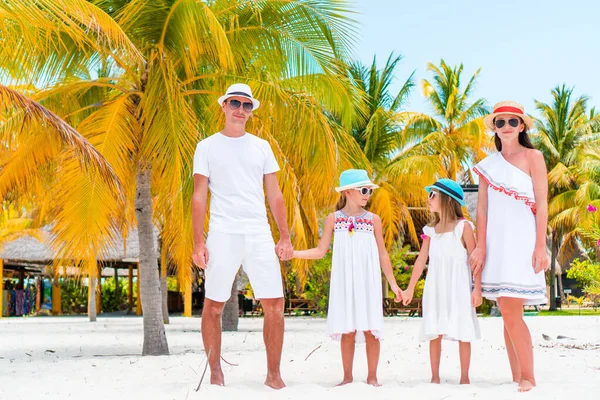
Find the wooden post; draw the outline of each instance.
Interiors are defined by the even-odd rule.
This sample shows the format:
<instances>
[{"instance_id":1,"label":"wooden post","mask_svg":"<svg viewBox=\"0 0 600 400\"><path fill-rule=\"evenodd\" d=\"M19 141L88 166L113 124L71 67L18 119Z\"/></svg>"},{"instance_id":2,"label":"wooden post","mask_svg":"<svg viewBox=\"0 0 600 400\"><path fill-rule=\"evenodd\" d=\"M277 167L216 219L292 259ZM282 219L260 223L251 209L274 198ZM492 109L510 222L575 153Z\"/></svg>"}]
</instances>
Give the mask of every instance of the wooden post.
<instances>
[{"instance_id":1,"label":"wooden post","mask_svg":"<svg viewBox=\"0 0 600 400\"><path fill-rule=\"evenodd\" d=\"M96 314L99 315L102 313L102 285L101 287L102 281L101 283L102 275L102 267L100 263L98 263L98 288L96 292Z\"/></svg>"},{"instance_id":2,"label":"wooden post","mask_svg":"<svg viewBox=\"0 0 600 400\"><path fill-rule=\"evenodd\" d=\"M141 299L140 292L141 294L140 285L141 285L140 278L140 265L138 261L137 266L137 288L136 313L138 315L142 315L143 311L142 308Z\"/></svg>"},{"instance_id":3,"label":"wooden post","mask_svg":"<svg viewBox=\"0 0 600 400\"><path fill-rule=\"evenodd\" d=\"M41 308L41 297L42 287L41 283L42 281L42 277L38 276L36 280L36 312L39 312Z\"/></svg>"},{"instance_id":4,"label":"wooden post","mask_svg":"<svg viewBox=\"0 0 600 400\"><path fill-rule=\"evenodd\" d=\"M191 317L192 315L192 284L190 279L190 281L184 283L185 290L184 288L184 317Z\"/></svg>"},{"instance_id":5,"label":"wooden post","mask_svg":"<svg viewBox=\"0 0 600 400\"><path fill-rule=\"evenodd\" d=\"M53 280L52 291L52 314L55 315L59 315L62 313L61 306L61 290L59 285L58 284L58 278L54 278Z\"/></svg>"},{"instance_id":6,"label":"wooden post","mask_svg":"<svg viewBox=\"0 0 600 400\"><path fill-rule=\"evenodd\" d=\"M129 306L128 308L130 312L133 308L133 266L129 264L128 287L128 302Z\"/></svg>"},{"instance_id":7,"label":"wooden post","mask_svg":"<svg viewBox=\"0 0 600 400\"><path fill-rule=\"evenodd\" d=\"M3 265L3 261L0 257L0 318L4 317L3 316L4 310L3 289L4 285L3 284L3 274L4 270Z\"/></svg>"}]
</instances>

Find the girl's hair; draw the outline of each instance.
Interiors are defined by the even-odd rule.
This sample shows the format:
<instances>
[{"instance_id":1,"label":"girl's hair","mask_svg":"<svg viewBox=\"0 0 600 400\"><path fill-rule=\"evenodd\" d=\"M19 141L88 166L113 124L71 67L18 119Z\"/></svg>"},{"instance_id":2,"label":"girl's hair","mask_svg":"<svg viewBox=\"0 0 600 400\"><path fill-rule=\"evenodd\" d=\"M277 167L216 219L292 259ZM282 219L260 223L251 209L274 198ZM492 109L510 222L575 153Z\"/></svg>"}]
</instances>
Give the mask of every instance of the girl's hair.
<instances>
[{"instance_id":1,"label":"girl's hair","mask_svg":"<svg viewBox=\"0 0 600 400\"><path fill-rule=\"evenodd\" d=\"M428 225L429 226L433 227L439 223L442 227L446 227L448 223L458 221L464 218L463 212L461 207L459 203L451 197L444 193L440 191L436 191L436 195L440 195L440 213L436 212L432 213L431 219Z\"/></svg>"},{"instance_id":2,"label":"girl's hair","mask_svg":"<svg viewBox=\"0 0 600 400\"><path fill-rule=\"evenodd\" d=\"M528 133L527 126L526 126L521 118L519 118L524 125L525 126L523 131L519 133L518 140L519 144L520 144L525 147L530 149L534 149L534 147L530 140ZM494 139L495 145L498 151L502 151L502 144L501 140L497 134L495 133ZM495 117L494 119L493 123L494 121L495 123Z\"/></svg>"},{"instance_id":3,"label":"girl's hair","mask_svg":"<svg viewBox=\"0 0 600 400\"><path fill-rule=\"evenodd\" d=\"M341 210L346 204L346 196L344 192L340 192L340 197L335 207L336 211Z\"/></svg>"}]
</instances>

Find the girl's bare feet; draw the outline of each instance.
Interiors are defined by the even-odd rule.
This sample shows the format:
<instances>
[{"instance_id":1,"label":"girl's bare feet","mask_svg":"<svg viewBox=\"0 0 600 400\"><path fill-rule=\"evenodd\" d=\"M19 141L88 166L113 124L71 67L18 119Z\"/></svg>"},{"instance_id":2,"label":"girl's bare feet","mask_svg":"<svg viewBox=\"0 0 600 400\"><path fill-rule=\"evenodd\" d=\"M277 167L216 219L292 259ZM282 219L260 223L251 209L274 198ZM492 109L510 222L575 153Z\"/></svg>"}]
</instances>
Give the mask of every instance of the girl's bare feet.
<instances>
[{"instance_id":1,"label":"girl's bare feet","mask_svg":"<svg viewBox=\"0 0 600 400\"><path fill-rule=\"evenodd\" d=\"M335 386L342 386L353 382L353 377L344 377L344 379L338 384Z\"/></svg>"},{"instance_id":2,"label":"girl's bare feet","mask_svg":"<svg viewBox=\"0 0 600 400\"><path fill-rule=\"evenodd\" d=\"M264 384L274 389L278 390L283 388L286 387L286 386L281 377L277 375L278 376L267 376L267 377Z\"/></svg>"},{"instance_id":3,"label":"girl's bare feet","mask_svg":"<svg viewBox=\"0 0 600 400\"><path fill-rule=\"evenodd\" d=\"M367 383L370 385L375 386L373 387L378 387L382 386L378 381L376 377L368 377L367 379Z\"/></svg>"},{"instance_id":4,"label":"girl's bare feet","mask_svg":"<svg viewBox=\"0 0 600 400\"><path fill-rule=\"evenodd\" d=\"M433 376L431 379L431 383L434 384L440 384L440 380L441 381L439 376Z\"/></svg>"},{"instance_id":5,"label":"girl's bare feet","mask_svg":"<svg viewBox=\"0 0 600 400\"><path fill-rule=\"evenodd\" d=\"M210 383L213 385L224 386L224 375L221 369L211 371Z\"/></svg>"},{"instance_id":6,"label":"girl's bare feet","mask_svg":"<svg viewBox=\"0 0 600 400\"><path fill-rule=\"evenodd\" d=\"M519 383L518 391L521 392L526 392L531 390L535 385L534 383L528 380L524 379Z\"/></svg>"},{"instance_id":7,"label":"girl's bare feet","mask_svg":"<svg viewBox=\"0 0 600 400\"><path fill-rule=\"evenodd\" d=\"M468 377L462 378L461 376L460 382L461 386L463 384L470 384L470 379Z\"/></svg>"}]
</instances>

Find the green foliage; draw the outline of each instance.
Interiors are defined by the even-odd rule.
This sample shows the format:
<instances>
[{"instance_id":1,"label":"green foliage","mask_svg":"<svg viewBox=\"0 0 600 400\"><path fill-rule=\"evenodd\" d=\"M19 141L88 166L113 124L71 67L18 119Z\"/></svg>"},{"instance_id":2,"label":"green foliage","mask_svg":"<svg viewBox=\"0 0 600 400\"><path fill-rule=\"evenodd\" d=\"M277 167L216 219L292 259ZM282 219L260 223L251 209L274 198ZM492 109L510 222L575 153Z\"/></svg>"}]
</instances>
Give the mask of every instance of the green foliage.
<instances>
[{"instance_id":1,"label":"green foliage","mask_svg":"<svg viewBox=\"0 0 600 400\"><path fill-rule=\"evenodd\" d=\"M578 283L580 287L584 288L585 292L589 288L591 288L600 283L600 263L593 262L588 260L580 261L577 257L571 264L571 268L567 272L567 277L570 279L575 279Z\"/></svg>"},{"instance_id":2,"label":"green foliage","mask_svg":"<svg viewBox=\"0 0 600 400\"><path fill-rule=\"evenodd\" d=\"M315 262L312 267L309 268L307 281L305 289L305 296L307 299L315 301L319 310L326 312L328 304L328 298L329 294L332 259L332 253L328 252L325 257Z\"/></svg>"},{"instance_id":3,"label":"green foliage","mask_svg":"<svg viewBox=\"0 0 600 400\"><path fill-rule=\"evenodd\" d=\"M79 314L87 312L88 298L88 290L87 286L81 285L80 281L72 279L61 279L59 283L61 291L61 308L63 314Z\"/></svg>"},{"instance_id":4,"label":"green foliage","mask_svg":"<svg viewBox=\"0 0 600 400\"><path fill-rule=\"evenodd\" d=\"M114 278L107 278L102 285L102 312L112 312L121 310L126 308L128 299L127 288L127 279L119 278L119 291L117 294L115 280Z\"/></svg>"}]
</instances>

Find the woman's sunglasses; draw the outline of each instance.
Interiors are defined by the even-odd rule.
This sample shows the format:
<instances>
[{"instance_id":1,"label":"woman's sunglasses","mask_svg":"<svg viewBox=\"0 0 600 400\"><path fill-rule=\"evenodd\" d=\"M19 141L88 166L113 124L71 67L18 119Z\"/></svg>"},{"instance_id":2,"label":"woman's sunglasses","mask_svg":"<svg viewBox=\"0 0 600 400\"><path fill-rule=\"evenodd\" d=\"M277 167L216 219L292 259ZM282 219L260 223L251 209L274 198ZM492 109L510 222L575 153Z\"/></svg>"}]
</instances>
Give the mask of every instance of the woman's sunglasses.
<instances>
[{"instance_id":1,"label":"woman's sunglasses","mask_svg":"<svg viewBox=\"0 0 600 400\"><path fill-rule=\"evenodd\" d=\"M517 118L512 118L508 120L508 124L512 127L515 128L519 126L520 120ZM494 122L495 126L499 129L505 126L507 120L501 119L496 119Z\"/></svg>"},{"instance_id":2,"label":"woman's sunglasses","mask_svg":"<svg viewBox=\"0 0 600 400\"><path fill-rule=\"evenodd\" d=\"M431 190L428 195L428 199L430 199L430 200L434 198L435 197L437 192L432 190Z\"/></svg>"},{"instance_id":3,"label":"woman's sunglasses","mask_svg":"<svg viewBox=\"0 0 600 400\"><path fill-rule=\"evenodd\" d=\"M354 189L360 191L361 195L367 195L371 196L373 193L373 189L371 188L366 187L362 187L360 188L356 188Z\"/></svg>"},{"instance_id":4,"label":"woman's sunglasses","mask_svg":"<svg viewBox=\"0 0 600 400\"><path fill-rule=\"evenodd\" d=\"M254 106L252 102L242 102L238 100L232 99L234 100L228 100L231 109L235 110L239 108L243 105L243 110L247 112L251 112L252 111Z\"/></svg>"}]
</instances>

